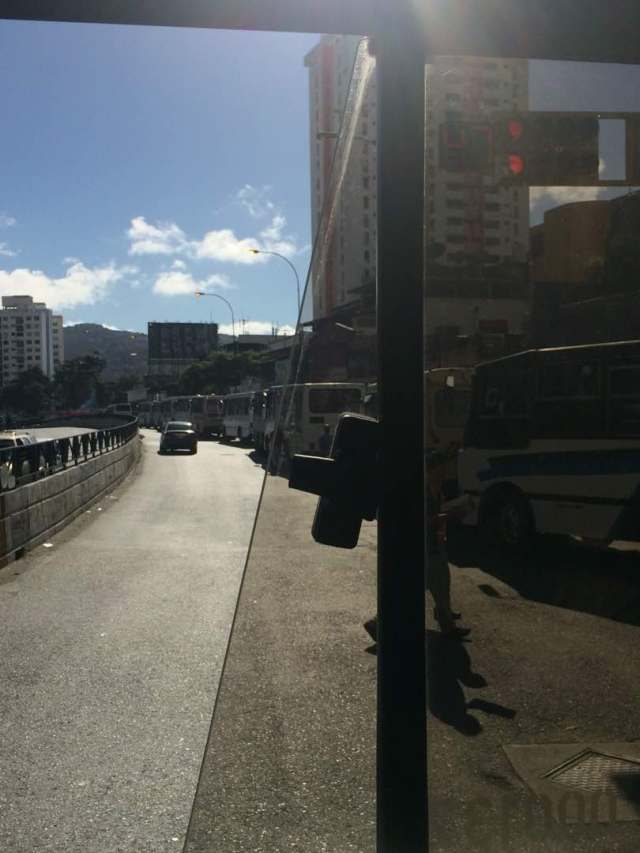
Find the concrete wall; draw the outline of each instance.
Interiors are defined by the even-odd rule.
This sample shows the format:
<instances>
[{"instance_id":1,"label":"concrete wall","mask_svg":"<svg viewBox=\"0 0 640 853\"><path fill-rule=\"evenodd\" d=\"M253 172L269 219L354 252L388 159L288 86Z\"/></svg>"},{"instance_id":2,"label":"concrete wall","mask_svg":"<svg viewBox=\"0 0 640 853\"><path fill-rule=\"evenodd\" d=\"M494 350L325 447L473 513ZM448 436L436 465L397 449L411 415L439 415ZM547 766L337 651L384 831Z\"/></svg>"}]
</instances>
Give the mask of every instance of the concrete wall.
<instances>
[{"instance_id":1,"label":"concrete wall","mask_svg":"<svg viewBox=\"0 0 640 853\"><path fill-rule=\"evenodd\" d=\"M45 478L10 491L0 494L0 566L4 565L22 551L40 544L61 529L87 508L89 504L111 490L131 469L140 457L141 447L140 437L136 436L126 444L87 461Z\"/></svg>"}]
</instances>

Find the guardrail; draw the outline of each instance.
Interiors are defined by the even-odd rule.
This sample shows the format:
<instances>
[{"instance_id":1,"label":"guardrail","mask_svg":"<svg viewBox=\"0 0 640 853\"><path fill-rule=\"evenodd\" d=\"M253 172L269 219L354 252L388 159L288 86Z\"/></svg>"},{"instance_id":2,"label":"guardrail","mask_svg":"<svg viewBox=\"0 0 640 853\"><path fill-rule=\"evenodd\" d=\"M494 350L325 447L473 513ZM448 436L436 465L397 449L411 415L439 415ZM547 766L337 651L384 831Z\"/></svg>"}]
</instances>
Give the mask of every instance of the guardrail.
<instances>
[{"instance_id":1,"label":"guardrail","mask_svg":"<svg viewBox=\"0 0 640 853\"><path fill-rule=\"evenodd\" d=\"M138 421L134 420L121 425L92 430L82 434L40 442L30 445L0 449L0 492L5 492L42 478L81 464L127 443L138 434Z\"/></svg>"}]
</instances>

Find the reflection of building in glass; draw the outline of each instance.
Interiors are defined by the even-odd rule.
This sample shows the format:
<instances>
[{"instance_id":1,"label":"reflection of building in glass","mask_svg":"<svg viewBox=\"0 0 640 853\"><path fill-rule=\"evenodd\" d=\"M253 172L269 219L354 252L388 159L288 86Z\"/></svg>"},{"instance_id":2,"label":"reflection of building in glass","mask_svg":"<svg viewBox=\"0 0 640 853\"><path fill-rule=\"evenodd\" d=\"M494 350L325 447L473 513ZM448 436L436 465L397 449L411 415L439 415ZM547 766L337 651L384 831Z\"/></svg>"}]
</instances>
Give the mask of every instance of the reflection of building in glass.
<instances>
[{"instance_id":1,"label":"reflection of building in glass","mask_svg":"<svg viewBox=\"0 0 640 853\"><path fill-rule=\"evenodd\" d=\"M531 279L536 282L550 281L580 283L585 282L601 265L604 259L611 207L608 201L595 200L564 204L546 211L543 223L531 228Z\"/></svg>"},{"instance_id":2,"label":"reflection of building in glass","mask_svg":"<svg viewBox=\"0 0 640 853\"><path fill-rule=\"evenodd\" d=\"M607 201L603 200L569 203L545 212L543 223L531 229L531 277L533 288L532 342L540 346L592 343L640 338L640 295L638 289L640 278L640 245L637 236L640 225L640 192L635 192Z\"/></svg>"},{"instance_id":3,"label":"reflection of building in glass","mask_svg":"<svg viewBox=\"0 0 640 853\"><path fill-rule=\"evenodd\" d=\"M148 327L148 372L150 376L165 376L178 377L193 363L207 357L210 352L218 348L218 325L214 323L149 322Z\"/></svg>"},{"instance_id":4,"label":"reflection of building in glass","mask_svg":"<svg viewBox=\"0 0 640 853\"><path fill-rule=\"evenodd\" d=\"M0 310L0 347L1 385L15 380L22 372L31 368L39 368L48 378L53 378L56 367L64 361L63 320L62 315L54 315L44 303L34 302L32 297L27 295L2 296L2 310Z\"/></svg>"},{"instance_id":5,"label":"reflection of building in glass","mask_svg":"<svg viewBox=\"0 0 640 853\"><path fill-rule=\"evenodd\" d=\"M440 57L426 68L426 90L428 119L425 158L427 182L425 245L428 272L426 328L429 337L428 356L447 361L443 348L459 338L492 335L497 347L499 337L521 338L530 308L527 274L529 243L529 188L498 186L492 178L477 173L446 173L438 164L439 128L444 121L481 120L498 111L528 110L528 63L524 60L495 60L466 57ZM376 207L376 94L374 77L367 88L333 227L333 243L324 273L314 284L314 318L324 317L359 301L362 285L375 279ZM347 96L358 37L324 36L304 61L309 69L312 223L315 235L329 186L336 133ZM476 358L468 342L461 344L466 361Z\"/></svg>"}]
</instances>

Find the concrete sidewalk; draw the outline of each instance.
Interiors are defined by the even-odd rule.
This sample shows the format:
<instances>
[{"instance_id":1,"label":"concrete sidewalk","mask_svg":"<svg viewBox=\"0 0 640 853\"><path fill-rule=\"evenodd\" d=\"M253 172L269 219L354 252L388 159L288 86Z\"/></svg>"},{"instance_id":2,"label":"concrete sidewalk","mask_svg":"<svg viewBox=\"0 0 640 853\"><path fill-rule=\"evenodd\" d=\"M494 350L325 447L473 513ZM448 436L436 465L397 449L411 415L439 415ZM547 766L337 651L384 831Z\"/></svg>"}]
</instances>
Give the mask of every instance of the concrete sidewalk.
<instances>
[{"instance_id":1,"label":"concrete sidewalk","mask_svg":"<svg viewBox=\"0 0 640 853\"><path fill-rule=\"evenodd\" d=\"M315 544L309 535L316 499L288 489L285 479L268 477L220 691L185 849L189 853L246 853L256 851L372 851L375 846L375 720L376 658L366 650L372 645L361 624L375 613L375 524L365 525L358 548L348 552Z\"/></svg>"}]
</instances>

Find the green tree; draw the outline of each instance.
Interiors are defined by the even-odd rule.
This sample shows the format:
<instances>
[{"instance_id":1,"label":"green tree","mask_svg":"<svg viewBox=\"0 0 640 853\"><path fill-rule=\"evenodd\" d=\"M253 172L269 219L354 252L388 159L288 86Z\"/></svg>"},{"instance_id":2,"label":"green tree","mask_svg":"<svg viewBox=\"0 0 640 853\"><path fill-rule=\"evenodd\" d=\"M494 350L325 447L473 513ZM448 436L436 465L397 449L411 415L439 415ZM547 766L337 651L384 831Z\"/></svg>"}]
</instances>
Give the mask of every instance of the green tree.
<instances>
[{"instance_id":1,"label":"green tree","mask_svg":"<svg viewBox=\"0 0 640 853\"><path fill-rule=\"evenodd\" d=\"M51 383L47 376L36 366L23 372L12 382L7 384L2 390L2 403L4 408L14 412L19 412L31 416L38 416L45 413L49 407L51 398Z\"/></svg>"},{"instance_id":2,"label":"green tree","mask_svg":"<svg viewBox=\"0 0 640 853\"><path fill-rule=\"evenodd\" d=\"M208 393L225 394L248 377L258 376L260 372L260 366L255 352L236 353L214 352L206 360L194 363L183 373L180 379L180 394L204 394Z\"/></svg>"},{"instance_id":3,"label":"green tree","mask_svg":"<svg viewBox=\"0 0 640 853\"><path fill-rule=\"evenodd\" d=\"M100 376L106 364L105 360L98 356L91 355L81 357L66 361L57 368L54 380L55 394L57 405L64 409L75 409L85 405L96 405L100 382Z\"/></svg>"},{"instance_id":4,"label":"green tree","mask_svg":"<svg viewBox=\"0 0 640 853\"><path fill-rule=\"evenodd\" d=\"M114 380L105 382L106 381L99 380L96 387L96 402L99 407L104 407L113 403L126 402L127 397L127 393L139 383L139 378L129 375L125 375L119 377Z\"/></svg>"}]
</instances>

